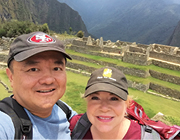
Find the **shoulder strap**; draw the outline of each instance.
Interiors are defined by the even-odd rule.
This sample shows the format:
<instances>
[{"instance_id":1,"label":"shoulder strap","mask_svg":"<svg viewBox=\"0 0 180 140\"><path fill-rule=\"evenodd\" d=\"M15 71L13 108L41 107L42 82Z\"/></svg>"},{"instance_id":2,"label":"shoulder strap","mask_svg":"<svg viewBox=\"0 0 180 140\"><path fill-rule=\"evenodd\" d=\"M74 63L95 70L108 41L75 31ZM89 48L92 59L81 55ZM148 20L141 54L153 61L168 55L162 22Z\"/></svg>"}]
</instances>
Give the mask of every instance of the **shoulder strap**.
<instances>
[{"instance_id":1,"label":"shoulder strap","mask_svg":"<svg viewBox=\"0 0 180 140\"><path fill-rule=\"evenodd\" d=\"M87 117L87 116L86 112L85 114L83 114L76 124L72 132L71 139L75 140L79 140L83 138L91 126L91 124Z\"/></svg>"},{"instance_id":2,"label":"shoulder strap","mask_svg":"<svg viewBox=\"0 0 180 140\"><path fill-rule=\"evenodd\" d=\"M70 116L71 118L71 113L72 113L70 109L69 110L69 106L68 108L66 104L65 104L60 100L59 100L55 103L65 112L67 120L69 121Z\"/></svg>"},{"instance_id":3,"label":"shoulder strap","mask_svg":"<svg viewBox=\"0 0 180 140\"><path fill-rule=\"evenodd\" d=\"M32 124L30 120L23 107L18 103L17 102L17 101L10 97L8 97L0 101L0 110L5 113L8 114L11 118L15 128L15 139L32 139Z\"/></svg>"},{"instance_id":4,"label":"shoulder strap","mask_svg":"<svg viewBox=\"0 0 180 140\"><path fill-rule=\"evenodd\" d=\"M148 140L152 139L153 140L161 140L160 136L155 130L150 127L145 125L141 125L141 140Z\"/></svg>"}]
</instances>

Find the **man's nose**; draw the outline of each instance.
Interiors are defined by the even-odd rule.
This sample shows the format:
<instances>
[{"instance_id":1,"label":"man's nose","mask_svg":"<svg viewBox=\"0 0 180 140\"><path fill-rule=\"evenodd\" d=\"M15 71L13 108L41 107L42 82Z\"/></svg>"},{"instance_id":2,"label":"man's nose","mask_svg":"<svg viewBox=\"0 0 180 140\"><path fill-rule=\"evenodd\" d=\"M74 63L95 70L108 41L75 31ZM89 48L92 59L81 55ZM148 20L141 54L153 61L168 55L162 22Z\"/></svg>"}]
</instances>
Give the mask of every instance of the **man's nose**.
<instances>
[{"instance_id":1,"label":"man's nose","mask_svg":"<svg viewBox=\"0 0 180 140\"><path fill-rule=\"evenodd\" d=\"M51 84L55 81L55 77L53 75L50 71L46 71L43 75L42 73L42 77L39 79L39 83L42 84L47 84L47 85Z\"/></svg>"}]
</instances>

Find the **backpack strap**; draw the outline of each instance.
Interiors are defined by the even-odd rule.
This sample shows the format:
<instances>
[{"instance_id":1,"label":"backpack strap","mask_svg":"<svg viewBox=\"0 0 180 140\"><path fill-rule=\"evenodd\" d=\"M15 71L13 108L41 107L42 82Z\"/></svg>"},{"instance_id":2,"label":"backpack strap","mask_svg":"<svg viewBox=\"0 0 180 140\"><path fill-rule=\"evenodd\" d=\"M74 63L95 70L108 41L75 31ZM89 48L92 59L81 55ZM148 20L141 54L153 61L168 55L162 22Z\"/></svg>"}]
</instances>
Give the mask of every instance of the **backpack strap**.
<instances>
[{"instance_id":1,"label":"backpack strap","mask_svg":"<svg viewBox=\"0 0 180 140\"><path fill-rule=\"evenodd\" d=\"M155 130L150 127L145 125L141 125L141 140L148 140L152 139L153 140L161 140L160 136Z\"/></svg>"},{"instance_id":2,"label":"backpack strap","mask_svg":"<svg viewBox=\"0 0 180 140\"><path fill-rule=\"evenodd\" d=\"M79 139L78 140L83 138L87 132L90 128L92 124L90 122L87 117L87 116L86 112L85 114L83 114L76 124L72 132L71 139L75 140Z\"/></svg>"},{"instance_id":3,"label":"backpack strap","mask_svg":"<svg viewBox=\"0 0 180 140\"><path fill-rule=\"evenodd\" d=\"M14 125L15 131L15 139L32 139L32 124L30 120L23 107L14 99L10 97L7 97L0 101L0 110L5 113L9 115L11 118Z\"/></svg>"},{"instance_id":4,"label":"backpack strap","mask_svg":"<svg viewBox=\"0 0 180 140\"><path fill-rule=\"evenodd\" d=\"M69 106L68 108L66 104L65 104L60 100L59 99L56 103L64 112L66 115L67 120L69 121L70 118L72 113L70 109L69 110Z\"/></svg>"}]
</instances>

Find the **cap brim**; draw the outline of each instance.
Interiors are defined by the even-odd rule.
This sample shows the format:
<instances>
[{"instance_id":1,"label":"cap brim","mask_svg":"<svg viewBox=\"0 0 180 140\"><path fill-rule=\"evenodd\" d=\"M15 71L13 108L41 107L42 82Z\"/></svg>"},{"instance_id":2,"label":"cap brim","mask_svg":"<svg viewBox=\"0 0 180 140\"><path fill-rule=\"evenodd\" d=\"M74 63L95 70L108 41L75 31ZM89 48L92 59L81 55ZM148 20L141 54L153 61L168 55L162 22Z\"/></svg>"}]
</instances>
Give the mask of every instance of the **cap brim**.
<instances>
[{"instance_id":1,"label":"cap brim","mask_svg":"<svg viewBox=\"0 0 180 140\"><path fill-rule=\"evenodd\" d=\"M24 60L36 54L46 51L57 51L62 53L62 55L63 53L65 57L71 60L73 59L69 56L69 55L65 53L63 49L59 48L55 48L54 46L54 48L50 47L40 47L36 48L24 51L19 53L14 56L14 59L19 62Z\"/></svg>"},{"instance_id":2,"label":"cap brim","mask_svg":"<svg viewBox=\"0 0 180 140\"><path fill-rule=\"evenodd\" d=\"M122 99L126 101L127 99L128 92L127 92L122 89L110 84L106 83L97 83L95 84L90 86L85 92L84 97L86 97L91 94L96 92L103 91L115 94L116 95Z\"/></svg>"}]
</instances>

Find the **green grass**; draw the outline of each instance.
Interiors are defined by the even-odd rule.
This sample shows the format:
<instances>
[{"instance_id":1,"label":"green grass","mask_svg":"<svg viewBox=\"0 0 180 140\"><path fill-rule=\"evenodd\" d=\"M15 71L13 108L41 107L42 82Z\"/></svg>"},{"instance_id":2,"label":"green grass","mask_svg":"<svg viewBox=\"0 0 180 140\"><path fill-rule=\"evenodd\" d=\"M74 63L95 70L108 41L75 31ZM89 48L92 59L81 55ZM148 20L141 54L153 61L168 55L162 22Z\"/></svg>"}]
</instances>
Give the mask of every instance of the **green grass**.
<instances>
[{"instance_id":1,"label":"green grass","mask_svg":"<svg viewBox=\"0 0 180 140\"><path fill-rule=\"evenodd\" d=\"M180 119L176 117L169 116L165 116L165 120L172 123L172 124L176 124L176 125L180 126Z\"/></svg>"},{"instance_id":2,"label":"green grass","mask_svg":"<svg viewBox=\"0 0 180 140\"><path fill-rule=\"evenodd\" d=\"M10 88L10 83L6 74L5 69L1 70L0 71L0 80L4 83ZM0 84L0 91L1 91L0 95L0 99L4 99L2 98L12 95L9 93L8 92L2 84Z\"/></svg>"},{"instance_id":3,"label":"green grass","mask_svg":"<svg viewBox=\"0 0 180 140\"><path fill-rule=\"evenodd\" d=\"M72 60L71 62L75 63L80 64L91 67L98 68L105 67L102 65L98 65L95 63L90 63L82 61L76 60Z\"/></svg>"},{"instance_id":4,"label":"green grass","mask_svg":"<svg viewBox=\"0 0 180 140\"><path fill-rule=\"evenodd\" d=\"M63 41L67 39L71 39L78 38L74 35L71 35L66 33L65 31L63 34L58 34L54 33L54 34L56 37L57 38Z\"/></svg>"}]
</instances>

